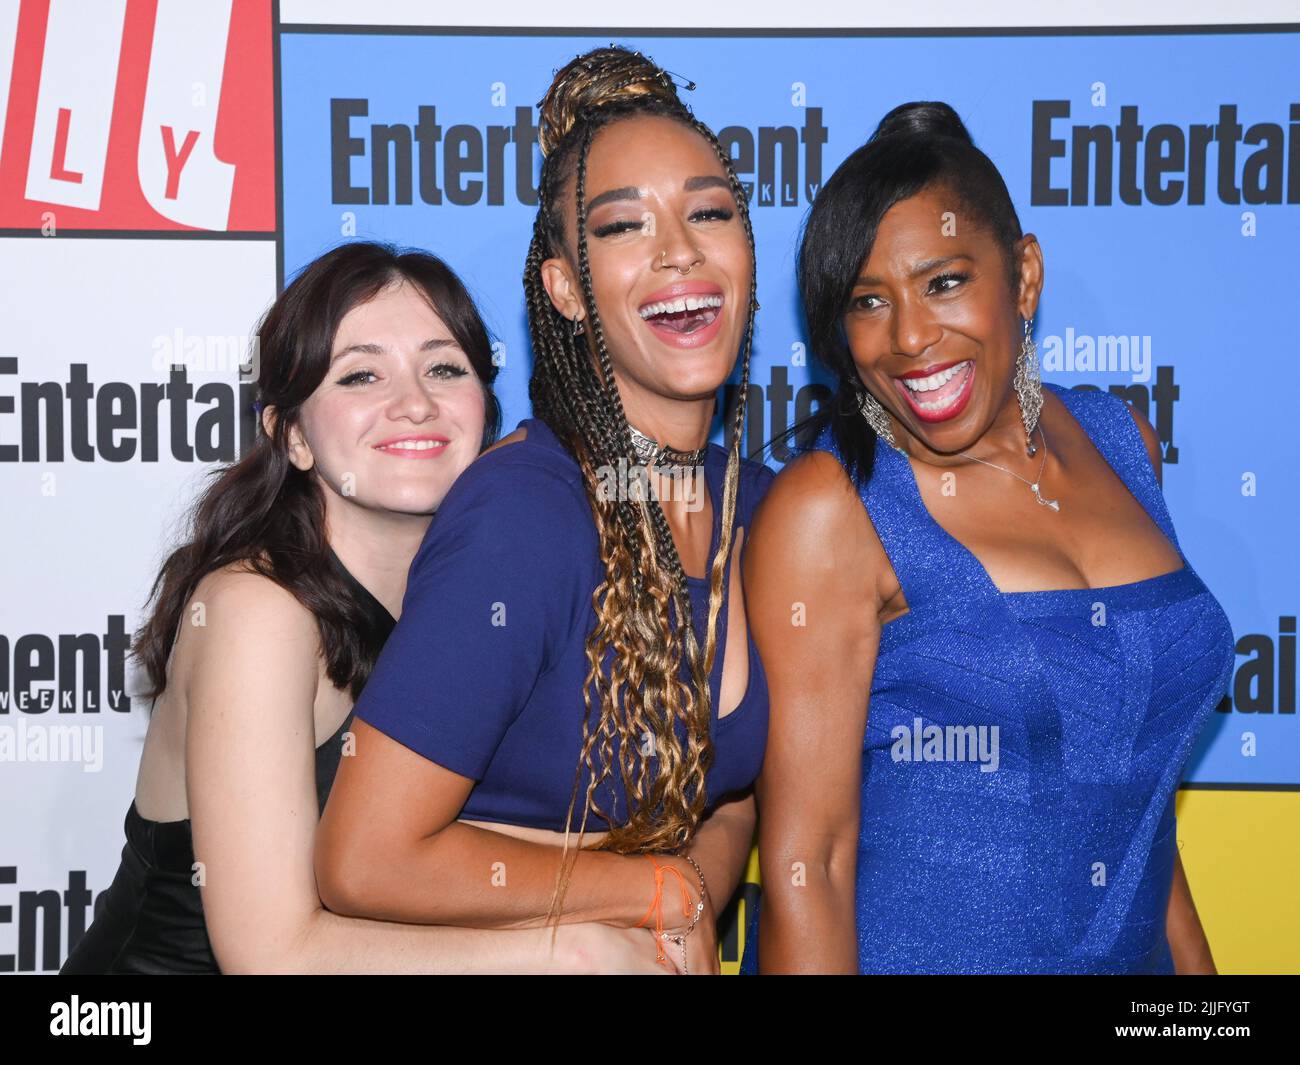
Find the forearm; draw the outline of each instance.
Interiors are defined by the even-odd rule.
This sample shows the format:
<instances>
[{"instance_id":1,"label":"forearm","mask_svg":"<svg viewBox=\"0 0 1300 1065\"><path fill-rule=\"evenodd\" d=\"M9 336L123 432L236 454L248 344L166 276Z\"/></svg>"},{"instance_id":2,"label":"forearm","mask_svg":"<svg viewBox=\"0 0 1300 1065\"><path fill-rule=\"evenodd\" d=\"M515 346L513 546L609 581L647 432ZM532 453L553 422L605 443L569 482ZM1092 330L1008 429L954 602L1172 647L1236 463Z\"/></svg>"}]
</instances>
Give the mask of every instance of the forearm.
<instances>
[{"instance_id":1,"label":"forearm","mask_svg":"<svg viewBox=\"0 0 1300 1065\"><path fill-rule=\"evenodd\" d=\"M340 916L322 908L308 914L291 943L285 943L282 949L242 960L242 966L222 971L303 974L427 974L472 975L505 973L542 974L570 971L572 964L566 938L558 940L553 951L549 929L487 930L411 925Z\"/></svg>"},{"instance_id":2,"label":"forearm","mask_svg":"<svg viewBox=\"0 0 1300 1065\"><path fill-rule=\"evenodd\" d=\"M544 924L551 905L561 863L562 847L525 840L454 821L431 837L387 849L381 854L358 855L349 859L352 868L321 878L322 897L331 910L342 915L408 923L450 925L481 929L530 928ZM568 859L572 866L559 920L563 923L594 921L624 927L634 926L645 914L654 896L654 870L644 857L570 848Z\"/></svg>"},{"instance_id":3,"label":"forearm","mask_svg":"<svg viewBox=\"0 0 1300 1065\"><path fill-rule=\"evenodd\" d=\"M1166 929L1176 973L1180 975L1213 975L1217 973L1208 941L1195 907L1180 856L1176 856L1167 914Z\"/></svg>"},{"instance_id":4,"label":"forearm","mask_svg":"<svg viewBox=\"0 0 1300 1065\"><path fill-rule=\"evenodd\" d=\"M855 904L856 847L850 857L837 857L834 852L819 853L817 849L760 839L759 848L763 890L759 931L759 961L762 974L857 974L858 968Z\"/></svg>"},{"instance_id":5,"label":"forearm","mask_svg":"<svg viewBox=\"0 0 1300 1065\"><path fill-rule=\"evenodd\" d=\"M698 863L704 876L715 911L720 913L736 892L752 847L756 820L756 802L751 792L744 797L720 804L701 825L686 853Z\"/></svg>"}]
</instances>

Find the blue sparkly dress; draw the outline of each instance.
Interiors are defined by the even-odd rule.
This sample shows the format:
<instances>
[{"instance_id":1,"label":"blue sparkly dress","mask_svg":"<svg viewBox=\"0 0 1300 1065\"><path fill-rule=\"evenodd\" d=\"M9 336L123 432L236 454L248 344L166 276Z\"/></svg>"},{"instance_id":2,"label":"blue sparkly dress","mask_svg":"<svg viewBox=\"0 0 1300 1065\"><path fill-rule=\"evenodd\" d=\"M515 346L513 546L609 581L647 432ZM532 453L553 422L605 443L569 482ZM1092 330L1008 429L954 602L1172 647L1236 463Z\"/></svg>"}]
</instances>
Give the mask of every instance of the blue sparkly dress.
<instances>
[{"instance_id":1,"label":"blue sparkly dress","mask_svg":"<svg viewBox=\"0 0 1300 1065\"><path fill-rule=\"evenodd\" d=\"M1183 558L1178 571L1123 585L1084 589L1000 593L976 558L928 515L907 458L881 443L862 499L902 585L910 612L883 625L863 747L856 911L860 973L1173 973L1165 922L1176 851L1174 796L1192 746L1227 687L1235 660L1230 620L1183 555L1138 428L1122 399L1105 392L1069 390L1047 383ZM759 905L750 914L741 973L757 973ZM838 454L828 432L813 446Z\"/></svg>"}]
</instances>

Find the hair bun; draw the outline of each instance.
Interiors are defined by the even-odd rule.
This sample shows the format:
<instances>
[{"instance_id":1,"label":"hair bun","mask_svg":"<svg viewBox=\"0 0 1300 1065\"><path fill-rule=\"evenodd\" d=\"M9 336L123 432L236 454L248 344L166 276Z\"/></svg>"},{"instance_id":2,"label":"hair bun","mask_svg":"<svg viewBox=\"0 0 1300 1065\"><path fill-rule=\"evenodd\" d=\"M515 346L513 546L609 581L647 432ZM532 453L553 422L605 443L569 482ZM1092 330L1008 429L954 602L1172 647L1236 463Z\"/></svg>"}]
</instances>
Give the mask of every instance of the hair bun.
<instances>
[{"instance_id":1,"label":"hair bun","mask_svg":"<svg viewBox=\"0 0 1300 1065\"><path fill-rule=\"evenodd\" d=\"M896 106L884 116L870 139L874 141L883 137L902 134L927 137L944 136L973 145L970 133L955 110L947 103L939 101L915 101Z\"/></svg>"},{"instance_id":2,"label":"hair bun","mask_svg":"<svg viewBox=\"0 0 1300 1065\"><path fill-rule=\"evenodd\" d=\"M543 156L549 155L572 128L581 114L616 99L645 94L653 95L681 104L672 77L642 53L613 45L592 50L575 58L557 72L543 99L539 103L539 143Z\"/></svg>"}]
</instances>

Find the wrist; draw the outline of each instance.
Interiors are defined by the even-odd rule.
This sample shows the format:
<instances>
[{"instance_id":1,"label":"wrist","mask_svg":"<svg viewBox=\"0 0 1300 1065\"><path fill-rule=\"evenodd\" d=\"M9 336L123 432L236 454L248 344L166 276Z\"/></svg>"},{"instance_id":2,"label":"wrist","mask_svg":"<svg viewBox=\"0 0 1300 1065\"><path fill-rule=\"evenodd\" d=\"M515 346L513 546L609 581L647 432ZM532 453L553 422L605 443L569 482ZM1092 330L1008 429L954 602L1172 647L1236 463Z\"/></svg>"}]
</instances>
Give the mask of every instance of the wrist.
<instances>
[{"instance_id":1,"label":"wrist","mask_svg":"<svg viewBox=\"0 0 1300 1065\"><path fill-rule=\"evenodd\" d=\"M664 898L664 930L676 935L690 935L701 921L712 915L712 904L701 866L691 857L684 854L664 856L663 862L671 865L678 875L670 877L673 890L670 896L666 879Z\"/></svg>"}]
</instances>

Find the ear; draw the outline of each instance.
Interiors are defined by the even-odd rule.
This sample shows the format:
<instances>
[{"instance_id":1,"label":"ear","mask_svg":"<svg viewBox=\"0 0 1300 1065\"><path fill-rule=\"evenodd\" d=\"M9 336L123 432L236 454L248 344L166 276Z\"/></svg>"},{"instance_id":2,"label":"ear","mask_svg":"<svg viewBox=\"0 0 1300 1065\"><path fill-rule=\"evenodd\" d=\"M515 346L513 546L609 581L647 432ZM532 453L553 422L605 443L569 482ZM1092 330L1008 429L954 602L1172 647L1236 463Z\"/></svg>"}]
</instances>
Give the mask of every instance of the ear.
<instances>
[{"instance_id":1,"label":"ear","mask_svg":"<svg viewBox=\"0 0 1300 1065\"><path fill-rule=\"evenodd\" d=\"M261 425L264 432L268 438L273 438L277 415L276 407L267 405L261 410Z\"/></svg>"},{"instance_id":2,"label":"ear","mask_svg":"<svg viewBox=\"0 0 1300 1065\"><path fill-rule=\"evenodd\" d=\"M305 472L314 466L314 458L299 425L295 424L288 429L288 453L291 463L298 469ZM268 437L273 437L277 418L277 412L275 406L266 406L262 412L262 426Z\"/></svg>"},{"instance_id":3,"label":"ear","mask_svg":"<svg viewBox=\"0 0 1300 1065\"><path fill-rule=\"evenodd\" d=\"M1019 259L1019 292L1017 296L1017 307L1022 318L1029 320L1033 318L1037 310L1044 282L1044 264L1041 248L1034 233L1024 235L1018 243Z\"/></svg>"},{"instance_id":4,"label":"ear","mask_svg":"<svg viewBox=\"0 0 1300 1065\"><path fill-rule=\"evenodd\" d=\"M566 260L559 258L550 258L541 263L541 275L544 286L554 306L563 316L571 321L586 318L586 311L581 296L581 287Z\"/></svg>"}]
</instances>

